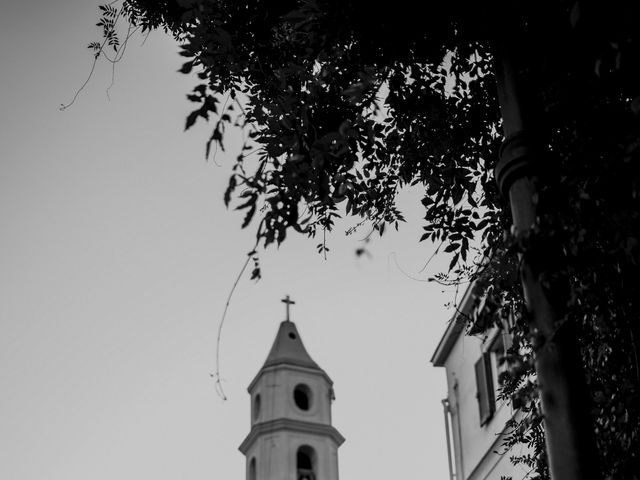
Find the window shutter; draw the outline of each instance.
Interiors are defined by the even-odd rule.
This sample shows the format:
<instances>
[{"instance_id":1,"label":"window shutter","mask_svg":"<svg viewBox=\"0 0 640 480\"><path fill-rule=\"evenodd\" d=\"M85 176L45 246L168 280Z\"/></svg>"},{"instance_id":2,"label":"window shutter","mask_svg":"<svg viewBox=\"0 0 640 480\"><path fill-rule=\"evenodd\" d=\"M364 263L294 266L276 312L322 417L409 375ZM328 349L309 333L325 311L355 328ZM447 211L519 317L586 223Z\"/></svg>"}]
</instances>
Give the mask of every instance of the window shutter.
<instances>
[{"instance_id":1,"label":"window shutter","mask_svg":"<svg viewBox=\"0 0 640 480\"><path fill-rule=\"evenodd\" d=\"M485 352L475 365L475 369L477 389L477 397L479 406L480 424L483 425L490 419L495 411L495 402L491 363L491 359L490 352Z\"/></svg>"}]
</instances>

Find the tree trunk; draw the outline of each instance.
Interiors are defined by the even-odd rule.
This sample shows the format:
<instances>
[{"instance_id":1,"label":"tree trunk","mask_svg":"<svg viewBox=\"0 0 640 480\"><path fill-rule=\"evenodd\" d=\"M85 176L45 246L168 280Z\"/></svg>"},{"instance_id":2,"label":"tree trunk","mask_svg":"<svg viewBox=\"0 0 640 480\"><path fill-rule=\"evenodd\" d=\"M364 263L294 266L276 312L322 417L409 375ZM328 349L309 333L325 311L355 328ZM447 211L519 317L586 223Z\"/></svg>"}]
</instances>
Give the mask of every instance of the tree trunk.
<instances>
[{"instance_id":1,"label":"tree trunk","mask_svg":"<svg viewBox=\"0 0 640 480\"><path fill-rule=\"evenodd\" d=\"M586 387L577 340L572 324L559 321L559 314L553 307L540 280L540 275L559 265L549 265L549 251L531 245L522 256L520 273L526 304L530 314L530 329L538 340L535 353L535 366L542 409L549 466L552 480L574 480L595 479L599 477L598 459L590 410L591 401ZM513 38L494 48L495 71L505 139L500 152L500 160L494 173L503 194L509 198L515 232L519 238L527 236L536 222L537 211L536 166L540 164L540 151L535 149L529 115L523 102L522 85L519 80Z\"/></svg>"}]
</instances>

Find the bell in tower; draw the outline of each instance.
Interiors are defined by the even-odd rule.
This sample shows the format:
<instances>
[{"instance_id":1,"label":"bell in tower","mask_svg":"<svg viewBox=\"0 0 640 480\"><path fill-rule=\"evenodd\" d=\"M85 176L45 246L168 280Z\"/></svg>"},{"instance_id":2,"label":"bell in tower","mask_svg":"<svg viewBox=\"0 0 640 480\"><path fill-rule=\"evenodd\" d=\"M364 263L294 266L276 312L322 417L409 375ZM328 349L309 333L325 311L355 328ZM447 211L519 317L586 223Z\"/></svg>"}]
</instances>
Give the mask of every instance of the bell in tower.
<instances>
[{"instance_id":1,"label":"bell in tower","mask_svg":"<svg viewBox=\"0 0 640 480\"><path fill-rule=\"evenodd\" d=\"M289 309L292 302L287 296L283 301L287 305L286 320L281 323L270 351L264 364L248 388L251 399L251 430L239 448L247 460L247 480L338 480L338 447L344 442L344 438L331 424L331 404L334 398L333 383L327 374L311 359L304 346L294 323L289 320Z\"/></svg>"}]
</instances>

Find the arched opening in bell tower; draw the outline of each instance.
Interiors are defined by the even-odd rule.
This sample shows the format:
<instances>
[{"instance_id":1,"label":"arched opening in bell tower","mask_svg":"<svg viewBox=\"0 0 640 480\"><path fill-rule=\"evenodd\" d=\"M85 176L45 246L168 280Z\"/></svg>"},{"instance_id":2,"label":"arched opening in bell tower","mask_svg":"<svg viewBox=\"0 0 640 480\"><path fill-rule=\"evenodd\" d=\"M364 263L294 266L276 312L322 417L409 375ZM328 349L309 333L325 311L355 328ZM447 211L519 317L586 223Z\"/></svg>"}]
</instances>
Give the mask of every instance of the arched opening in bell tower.
<instances>
[{"instance_id":1,"label":"arched opening in bell tower","mask_svg":"<svg viewBox=\"0 0 640 480\"><path fill-rule=\"evenodd\" d=\"M316 454L314 449L306 444L298 448L296 456L296 467L297 471L296 480L316 480Z\"/></svg>"},{"instance_id":2,"label":"arched opening in bell tower","mask_svg":"<svg viewBox=\"0 0 640 480\"><path fill-rule=\"evenodd\" d=\"M299 384L295 386L293 393L294 402L298 408L304 411L308 411L310 409L312 400L312 396L310 388L304 384Z\"/></svg>"}]
</instances>

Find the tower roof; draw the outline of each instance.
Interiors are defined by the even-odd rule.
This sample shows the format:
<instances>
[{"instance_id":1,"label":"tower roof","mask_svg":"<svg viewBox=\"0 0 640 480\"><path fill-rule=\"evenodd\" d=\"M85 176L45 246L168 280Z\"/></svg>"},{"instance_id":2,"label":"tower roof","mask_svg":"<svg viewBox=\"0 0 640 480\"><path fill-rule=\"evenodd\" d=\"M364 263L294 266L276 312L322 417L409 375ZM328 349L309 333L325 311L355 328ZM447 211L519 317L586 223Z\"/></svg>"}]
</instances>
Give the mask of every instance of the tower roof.
<instances>
[{"instance_id":1,"label":"tower roof","mask_svg":"<svg viewBox=\"0 0 640 480\"><path fill-rule=\"evenodd\" d=\"M300 336L294 323L288 320L282 321L273 344L262 369L272 366L283 364L295 365L320 370L322 369L312 359L306 350L301 340Z\"/></svg>"}]
</instances>

